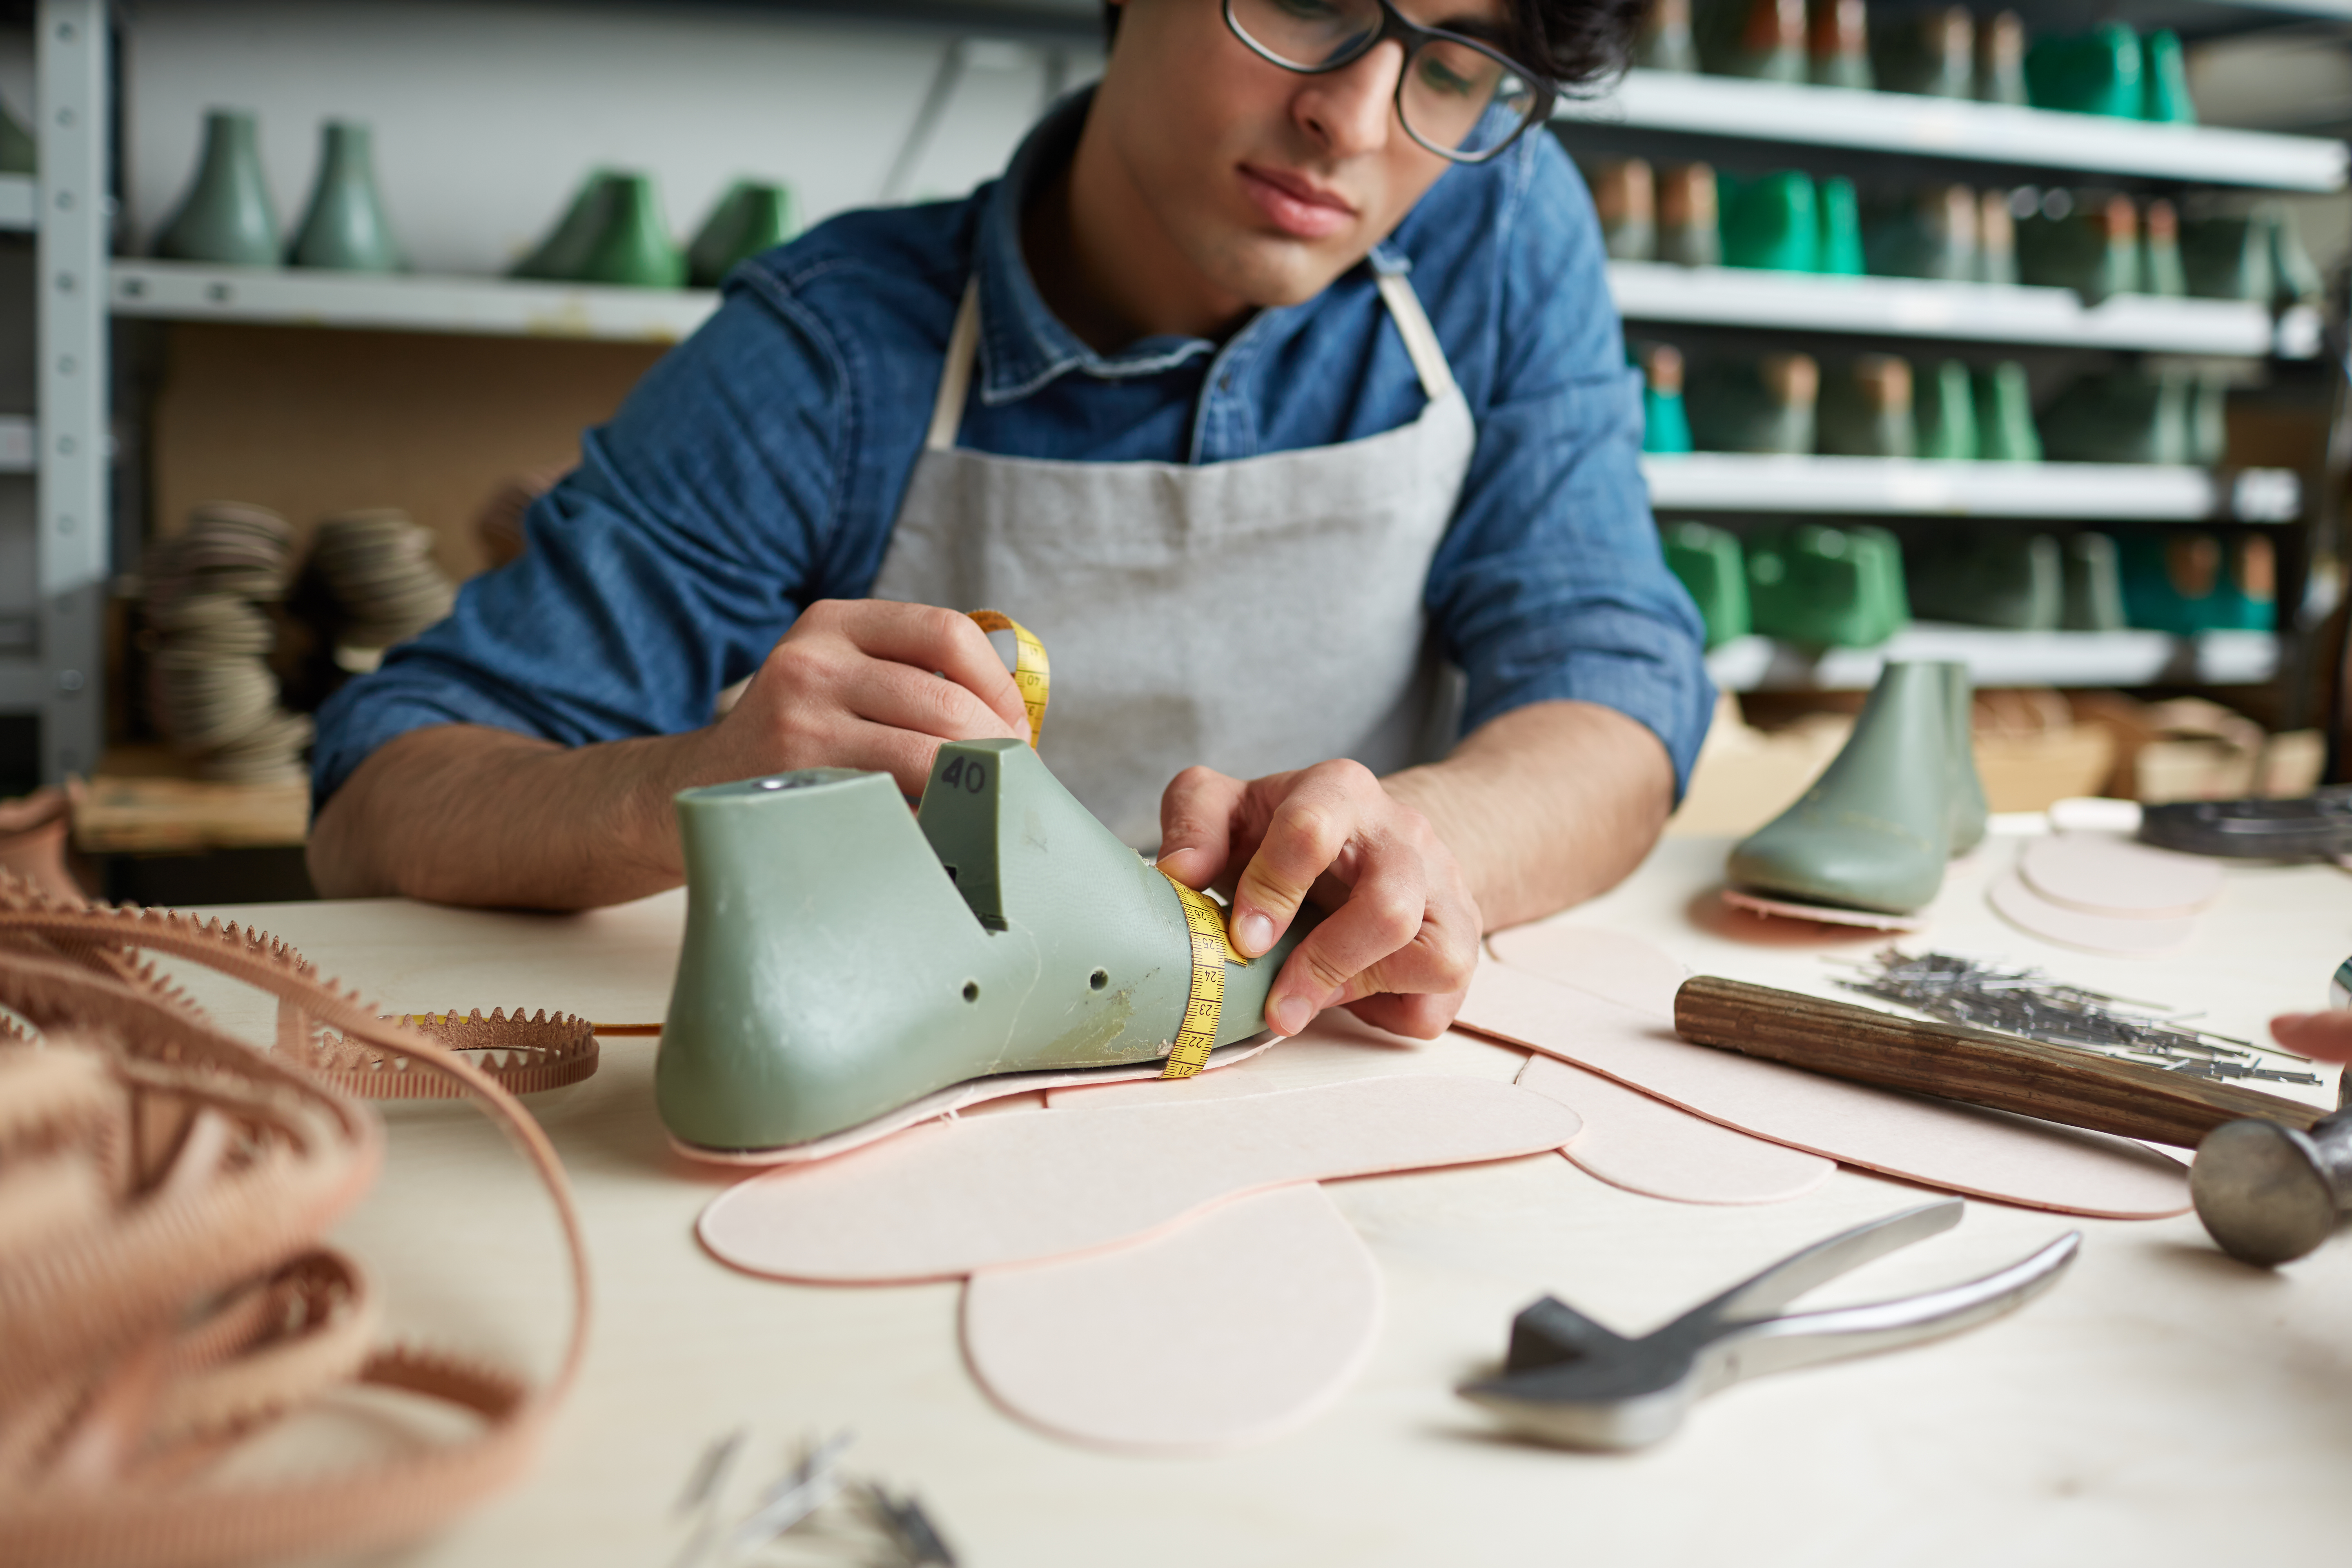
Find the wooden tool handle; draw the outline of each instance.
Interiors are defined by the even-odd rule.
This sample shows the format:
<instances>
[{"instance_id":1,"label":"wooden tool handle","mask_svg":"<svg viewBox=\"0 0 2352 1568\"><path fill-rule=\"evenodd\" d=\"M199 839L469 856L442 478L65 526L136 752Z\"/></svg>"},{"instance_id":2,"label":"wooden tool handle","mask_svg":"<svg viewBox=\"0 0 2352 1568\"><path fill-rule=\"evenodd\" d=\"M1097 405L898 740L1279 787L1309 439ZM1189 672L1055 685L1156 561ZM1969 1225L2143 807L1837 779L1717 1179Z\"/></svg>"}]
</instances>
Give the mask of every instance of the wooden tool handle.
<instances>
[{"instance_id":1,"label":"wooden tool handle","mask_svg":"<svg viewBox=\"0 0 2352 1568\"><path fill-rule=\"evenodd\" d=\"M2297 1101L2129 1061L1950 1025L1906 1019L1869 1008L1712 976L1696 976L1682 984L1675 1000L1675 1028L1684 1038L1859 1082L1948 1099L2117 1135L2193 1148L2214 1126L2253 1116L2305 1130L2326 1111Z\"/></svg>"}]
</instances>

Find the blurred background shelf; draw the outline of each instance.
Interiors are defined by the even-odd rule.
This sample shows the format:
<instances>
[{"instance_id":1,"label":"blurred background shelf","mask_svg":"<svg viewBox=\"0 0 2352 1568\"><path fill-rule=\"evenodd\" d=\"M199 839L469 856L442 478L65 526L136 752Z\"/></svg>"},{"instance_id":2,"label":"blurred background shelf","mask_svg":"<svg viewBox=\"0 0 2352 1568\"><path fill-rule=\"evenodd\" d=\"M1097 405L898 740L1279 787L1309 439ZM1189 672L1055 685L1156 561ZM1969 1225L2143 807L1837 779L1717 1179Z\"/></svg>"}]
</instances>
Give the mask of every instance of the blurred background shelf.
<instances>
[{"instance_id":1,"label":"blurred background shelf","mask_svg":"<svg viewBox=\"0 0 2352 1568\"><path fill-rule=\"evenodd\" d=\"M2219 474L2194 468L2146 465L1940 462L1881 458L1696 453L1643 459L1654 510L1900 516L1957 516L2083 521L2284 522L2300 513L2300 480L2290 469L2252 468Z\"/></svg>"},{"instance_id":2,"label":"blurred background shelf","mask_svg":"<svg viewBox=\"0 0 2352 1568\"><path fill-rule=\"evenodd\" d=\"M2151 631L2085 632L2022 632L1916 622L1876 648L1808 650L1759 637L1738 637L1709 652L1707 667L1718 688L1734 691L1867 690L1889 659L1967 662L1978 687L2128 687L2154 685L2252 686L2273 679L2279 668L2279 638L2265 632L2210 632L2189 639Z\"/></svg>"},{"instance_id":3,"label":"blurred background shelf","mask_svg":"<svg viewBox=\"0 0 2352 1568\"><path fill-rule=\"evenodd\" d=\"M2340 141L2208 126L2182 126L1887 92L1870 92L1734 78L1635 69L1608 96L1563 103L1557 118L1596 127L1927 156L2015 169L2043 169L2282 191L2328 193L2345 188L2352 150Z\"/></svg>"},{"instance_id":4,"label":"blurred background shelf","mask_svg":"<svg viewBox=\"0 0 2352 1568\"><path fill-rule=\"evenodd\" d=\"M2070 289L2001 287L1882 277L1828 277L1736 268L1686 268L1663 262L1615 261L1609 265L1610 288L1622 317L1635 321L1917 337L1958 341L2178 353L2310 359L2320 351L2318 313L2300 306L2276 317L2260 305L2241 301L2117 295L2092 307Z\"/></svg>"},{"instance_id":5,"label":"blurred background shelf","mask_svg":"<svg viewBox=\"0 0 2352 1568\"><path fill-rule=\"evenodd\" d=\"M239 268L143 259L116 261L110 268L110 304L115 316L519 337L551 337L666 342L685 338L718 307L717 291L634 289L463 277L352 275L313 270Z\"/></svg>"}]
</instances>

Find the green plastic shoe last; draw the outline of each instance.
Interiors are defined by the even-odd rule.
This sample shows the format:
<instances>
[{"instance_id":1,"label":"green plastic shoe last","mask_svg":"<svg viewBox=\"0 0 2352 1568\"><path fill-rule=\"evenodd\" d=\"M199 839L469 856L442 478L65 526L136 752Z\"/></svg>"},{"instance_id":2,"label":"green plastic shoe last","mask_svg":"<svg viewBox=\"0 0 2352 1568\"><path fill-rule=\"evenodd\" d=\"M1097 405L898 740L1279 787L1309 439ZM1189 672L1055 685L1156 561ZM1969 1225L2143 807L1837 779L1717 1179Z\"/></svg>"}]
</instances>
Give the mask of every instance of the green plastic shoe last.
<instances>
[{"instance_id":1,"label":"green plastic shoe last","mask_svg":"<svg viewBox=\"0 0 2352 1568\"><path fill-rule=\"evenodd\" d=\"M2271 303L2276 289L2275 247L2270 228L2255 217L2221 216L2189 221L2182 226L2179 245L2188 290L2196 297Z\"/></svg>"},{"instance_id":2,"label":"green plastic shoe last","mask_svg":"<svg viewBox=\"0 0 2352 1568\"><path fill-rule=\"evenodd\" d=\"M2054 217L2037 213L2016 225L2016 245L2019 276L2028 285L2073 289L2094 305L2115 294L2139 291L2143 279L2137 213L2127 196L2116 195Z\"/></svg>"},{"instance_id":3,"label":"green plastic shoe last","mask_svg":"<svg viewBox=\"0 0 2352 1568\"><path fill-rule=\"evenodd\" d=\"M1973 93L1979 101L2021 107L2030 102L2024 71L2024 27L2021 17L2015 11L2004 11L1978 25Z\"/></svg>"},{"instance_id":4,"label":"green plastic shoe last","mask_svg":"<svg viewBox=\"0 0 2352 1568\"><path fill-rule=\"evenodd\" d=\"M1913 415L1913 378L1909 363L1895 356L1874 354L1860 356L1827 378L1822 393L1817 432L1817 449L1823 454L1873 458L1908 458L1916 454L1916 437Z\"/></svg>"},{"instance_id":5,"label":"green plastic shoe last","mask_svg":"<svg viewBox=\"0 0 2352 1568\"><path fill-rule=\"evenodd\" d=\"M2268 200L2257 205L2254 216L2257 223L2266 229L2270 243L2273 288L2271 302L2282 309L2295 305L2320 306L2326 289L2323 277L2305 244L2294 210L2281 203Z\"/></svg>"},{"instance_id":6,"label":"green plastic shoe last","mask_svg":"<svg viewBox=\"0 0 2352 1568\"><path fill-rule=\"evenodd\" d=\"M1707 363L1689 380L1686 403L1694 441L1698 450L1776 455L1811 454L1814 448L1820 374L1817 363L1806 354L1769 354L1757 362Z\"/></svg>"},{"instance_id":7,"label":"green plastic shoe last","mask_svg":"<svg viewBox=\"0 0 2352 1568\"><path fill-rule=\"evenodd\" d=\"M1718 74L1791 83L1804 83L1808 77L1805 0L1717 0L1701 16L1701 55L1706 68Z\"/></svg>"},{"instance_id":8,"label":"green plastic shoe last","mask_svg":"<svg viewBox=\"0 0 2352 1568\"><path fill-rule=\"evenodd\" d=\"M1645 13L1633 55L1633 64L1646 69L1687 73L1699 70L1699 57L1693 36L1690 0L1657 0Z\"/></svg>"},{"instance_id":9,"label":"green plastic shoe last","mask_svg":"<svg viewBox=\"0 0 2352 1568\"><path fill-rule=\"evenodd\" d=\"M1948 530L1937 532L1919 552L1910 578L1915 611L1924 619L2020 631L2053 631L2061 626L2064 597L2063 553L2054 537L2000 530L1989 531Z\"/></svg>"},{"instance_id":10,"label":"green plastic shoe last","mask_svg":"<svg viewBox=\"0 0 2352 1568\"><path fill-rule=\"evenodd\" d=\"M2232 541L2227 552L2227 570L2215 616L2215 629L2273 631L2277 626L2275 546L2267 535L2244 534Z\"/></svg>"},{"instance_id":11,"label":"green plastic shoe last","mask_svg":"<svg viewBox=\"0 0 2352 1568\"><path fill-rule=\"evenodd\" d=\"M2088 34L2044 38L2034 43L2026 56L2025 71L2030 100L2037 108L2140 119L2145 103L2143 53L2138 37L2123 23L2109 20Z\"/></svg>"},{"instance_id":12,"label":"green plastic shoe last","mask_svg":"<svg viewBox=\"0 0 2352 1568\"><path fill-rule=\"evenodd\" d=\"M1858 90L1873 90L1876 85L1868 47L1865 0L1811 0L1809 36L1809 79L1815 85Z\"/></svg>"},{"instance_id":13,"label":"green plastic shoe last","mask_svg":"<svg viewBox=\"0 0 2352 1568\"><path fill-rule=\"evenodd\" d=\"M2094 531L2071 535L2064 545L2063 629L2076 632L2108 632L2125 629L2129 625L2123 596L2117 544L2112 536Z\"/></svg>"},{"instance_id":14,"label":"green plastic shoe last","mask_svg":"<svg viewBox=\"0 0 2352 1568\"><path fill-rule=\"evenodd\" d=\"M1816 188L1820 226L1815 270L1829 276L1862 276L1866 272L1858 198L1852 180L1840 176L1822 180Z\"/></svg>"},{"instance_id":15,"label":"green plastic shoe last","mask_svg":"<svg viewBox=\"0 0 2352 1568\"><path fill-rule=\"evenodd\" d=\"M1843 748L1793 806L1737 847L1728 859L1727 877L1735 887L1780 898L1895 914L1909 914L1929 902L1939 889L1952 847L1954 768L1949 754L1954 730L1948 665L1894 661L1886 666Z\"/></svg>"},{"instance_id":16,"label":"green plastic shoe last","mask_svg":"<svg viewBox=\"0 0 2352 1568\"><path fill-rule=\"evenodd\" d=\"M656 1103L671 1135L688 1145L730 1151L779 1148L844 1131L960 1081L1007 1072L1146 1063L1166 1057L1190 996L1192 963L1181 902L1170 881L1090 816L1023 742L994 740L942 745L917 815L909 815L889 775L824 768L684 792L676 797L689 892L686 936L656 1066ZM1220 1046L1260 1033L1265 995L1285 957L1313 922L1302 919L1266 956L1224 965Z\"/></svg>"},{"instance_id":17,"label":"green plastic shoe last","mask_svg":"<svg viewBox=\"0 0 2352 1568\"><path fill-rule=\"evenodd\" d=\"M380 198L373 167L371 130L366 124L330 121L323 128L320 163L317 179L287 260L293 266L372 273L401 271L402 258Z\"/></svg>"},{"instance_id":18,"label":"green plastic shoe last","mask_svg":"<svg viewBox=\"0 0 2352 1568\"><path fill-rule=\"evenodd\" d=\"M2052 460L2100 463L2186 464L2191 460L2189 408L2191 386L2185 375L2171 374L2154 378L2128 370L2086 375L2062 394L2041 420L2042 446Z\"/></svg>"},{"instance_id":19,"label":"green plastic shoe last","mask_svg":"<svg viewBox=\"0 0 2352 1568\"><path fill-rule=\"evenodd\" d=\"M257 120L250 112L215 109L208 113L203 150L196 176L182 204L155 239L154 253L163 258L236 266L277 267L282 255L278 220L269 196L258 151Z\"/></svg>"},{"instance_id":20,"label":"green plastic shoe last","mask_svg":"<svg viewBox=\"0 0 2352 1568\"><path fill-rule=\"evenodd\" d=\"M2132 626L2185 637L2215 628L2224 619L2222 552L2219 538L2202 531L2167 531L2127 534L2120 542L2122 588L2126 616Z\"/></svg>"},{"instance_id":21,"label":"green plastic shoe last","mask_svg":"<svg viewBox=\"0 0 2352 1568\"><path fill-rule=\"evenodd\" d=\"M2152 33L2143 44L2144 96L2139 112L2141 119L2155 122L2191 125L2199 122L2189 88L2181 42L2177 34L2168 29Z\"/></svg>"},{"instance_id":22,"label":"green plastic shoe last","mask_svg":"<svg viewBox=\"0 0 2352 1568\"><path fill-rule=\"evenodd\" d=\"M9 111L5 103L0 103L0 174L8 174L33 175L38 173L37 144L33 133Z\"/></svg>"},{"instance_id":23,"label":"green plastic shoe last","mask_svg":"<svg viewBox=\"0 0 2352 1568\"><path fill-rule=\"evenodd\" d=\"M1879 646L1910 619L1899 545L1891 533L1877 528L1834 529L1802 524L1791 530L1761 531L1748 541L1747 557L1751 619L1755 631L1811 647Z\"/></svg>"},{"instance_id":24,"label":"green plastic shoe last","mask_svg":"<svg viewBox=\"0 0 2352 1568\"><path fill-rule=\"evenodd\" d=\"M1643 396L1644 423L1643 451L1654 455L1680 455L1693 451L1692 435L1683 398L1684 367L1681 353L1668 344L1650 344L1640 350L1644 379Z\"/></svg>"},{"instance_id":25,"label":"green plastic shoe last","mask_svg":"<svg viewBox=\"0 0 2352 1568\"><path fill-rule=\"evenodd\" d=\"M1864 236L1870 273L1950 281L1973 281L1980 268L1978 242L1978 203L1974 193L1963 185L1937 184L1926 186L1895 203L1875 203Z\"/></svg>"},{"instance_id":26,"label":"green plastic shoe last","mask_svg":"<svg viewBox=\"0 0 2352 1568\"><path fill-rule=\"evenodd\" d=\"M576 279L593 244L606 224L614 201L617 174L609 169L593 170L584 180L553 228L532 251L511 268L511 277L561 281Z\"/></svg>"},{"instance_id":27,"label":"green plastic shoe last","mask_svg":"<svg viewBox=\"0 0 2352 1568\"><path fill-rule=\"evenodd\" d=\"M737 263L788 242L799 232L797 203L791 186L738 180L721 198L688 247L688 281L695 287L716 288Z\"/></svg>"},{"instance_id":28,"label":"green plastic shoe last","mask_svg":"<svg viewBox=\"0 0 2352 1568\"><path fill-rule=\"evenodd\" d=\"M1914 418L1917 439L1917 457L1940 460L1974 460L1979 454L1973 389L1968 367L1959 361L1945 360L1934 366L1931 373L1918 378L1914 387Z\"/></svg>"},{"instance_id":29,"label":"green plastic shoe last","mask_svg":"<svg viewBox=\"0 0 2352 1568\"><path fill-rule=\"evenodd\" d=\"M1969 853L1982 842L1990 828L1990 809L1976 761L1973 744L1973 682L1969 667L1963 662L1943 663L1947 709L1950 725L1947 753L1950 767L1948 796L1950 805L1949 855L1955 858Z\"/></svg>"},{"instance_id":30,"label":"green plastic shoe last","mask_svg":"<svg viewBox=\"0 0 2352 1568\"><path fill-rule=\"evenodd\" d=\"M1658 177L1656 259L1687 267L1715 266L1721 262L1717 184L1713 168L1703 163L1666 166Z\"/></svg>"},{"instance_id":31,"label":"green plastic shoe last","mask_svg":"<svg viewBox=\"0 0 2352 1568\"><path fill-rule=\"evenodd\" d=\"M1803 272L1812 272L1817 267L1821 227L1814 184L1809 175L1798 171L1778 171L1751 180L1724 181L1722 189L1721 241L1723 262L1728 266Z\"/></svg>"},{"instance_id":32,"label":"green plastic shoe last","mask_svg":"<svg viewBox=\"0 0 2352 1568\"><path fill-rule=\"evenodd\" d=\"M1706 626L1706 647L1709 650L1751 632L1751 619L1746 568L1739 539L1727 531L1694 522L1678 522L1664 527L1662 541L1665 562L1695 601Z\"/></svg>"},{"instance_id":33,"label":"green plastic shoe last","mask_svg":"<svg viewBox=\"0 0 2352 1568\"><path fill-rule=\"evenodd\" d=\"M2185 459L2200 467L2217 468L2225 461L2228 450L2227 384L2218 376L2207 375L2193 379L2188 391L2188 418L2189 449Z\"/></svg>"},{"instance_id":34,"label":"green plastic shoe last","mask_svg":"<svg viewBox=\"0 0 2352 1568\"><path fill-rule=\"evenodd\" d=\"M1902 16L1875 29L1874 60L1877 83L1882 90L1964 100L1973 94L1975 25L1965 7L1950 6Z\"/></svg>"},{"instance_id":35,"label":"green plastic shoe last","mask_svg":"<svg viewBox=\"0 0 2352 1568\"><path fill-rule=\"evenodd\" d=\"M590 243L576 275L577 281L622 287L677 288L687 280L687 260L670 237L650 175L624 174L614 176L605 220Z\"/></svg>"},{"instance_id":36,"label":"green plastic shoe last","mask_svg":"<svg viewBox=\"0 0 2352 1568\"><path fill-rule=\"evenodd\" d=\"M2044 454L2032 407L2029 379L2021 363L2008 360L1974 374L1978 458L1988 461L2040 462Z\"/></svg>"},{"instance_id":37,"label":"green plastic shoe last","mask_svg":"<svg viewBox=\"0 0 2352 1568\"><path fill-rule=\"evenodd\" d=\"M2140 291L2158 297L2180 298L2189 293L2179 241L2179 226L2176 209L2169 201L2158 199L2148 202L2144 215Z\"/></svg>"},{"instance_id":38,"label":"green plastic shoe last","mask_svg":"<svg viewBox=\"0 0 2352 1568\"><path fill-rule=\"evenodd\" d=\"M1585 160L1581 168L1602 231L1606 254L1612 260L1647 260L1654 258L1657 245L1655 184L1652 164L1634 157Z\"/></svg>"},{"instance_id":39,"label":"green plastic shoe last","mask_svg":"<svg viewBox=\"0 0 2352 1568\"><path fill-rule=\"evenodd\" d=\"M2016 253L2015 217L2011 205L2011 193L2001 189L1989 189L1980 193L1978 199L1977 246L1975 282L1995 286L2013 286L2020 281Z\"/></svg>"}]
</instances>

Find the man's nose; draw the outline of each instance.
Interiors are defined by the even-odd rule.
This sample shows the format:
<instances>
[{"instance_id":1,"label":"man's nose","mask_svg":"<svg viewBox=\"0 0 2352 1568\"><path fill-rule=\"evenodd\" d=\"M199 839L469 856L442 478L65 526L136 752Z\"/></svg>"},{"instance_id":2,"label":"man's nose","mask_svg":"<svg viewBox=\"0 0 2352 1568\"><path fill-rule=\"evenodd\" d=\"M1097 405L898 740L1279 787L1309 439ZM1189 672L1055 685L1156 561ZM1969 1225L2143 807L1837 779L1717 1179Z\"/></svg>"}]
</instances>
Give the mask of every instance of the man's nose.
<instances>
[{"instance_id":1,"label":"man's nose","mask_svg":"<svg viewBox=\"0 0 2352 1568\"><path fill-rule=\"evenodd\" d=\"M1381 43L1361 58L1337 71L1305 79L1295 100L1294 111L1301 124L1335 157L1355 156L1381 150L1389 137L1399 73L1404 63L1403 47L1393 40Z\"/></svg>"}]
</instances>

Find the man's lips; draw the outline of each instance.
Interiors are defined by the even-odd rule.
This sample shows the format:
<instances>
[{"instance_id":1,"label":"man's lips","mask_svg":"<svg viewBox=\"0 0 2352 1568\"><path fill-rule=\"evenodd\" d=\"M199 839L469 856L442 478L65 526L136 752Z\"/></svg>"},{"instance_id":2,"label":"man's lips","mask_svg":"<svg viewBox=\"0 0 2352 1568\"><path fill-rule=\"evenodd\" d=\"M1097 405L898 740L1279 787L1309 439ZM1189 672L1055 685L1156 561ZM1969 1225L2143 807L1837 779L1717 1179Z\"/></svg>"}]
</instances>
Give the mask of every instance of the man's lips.
<instances>
[{"instance_id":1,"label":"man's lips","mask_svg":"<svg viewBox=\"0 0 2352 1568\"><path fill-rule=\"evenodd\" d=\"M1328 237L1351 226L1357 216L1355 208L1342 197L1291 173L1243 164L1238 166L1244 189L1277 229L1297 238L1314 239Z\"/></svg>"}]
</instances>

